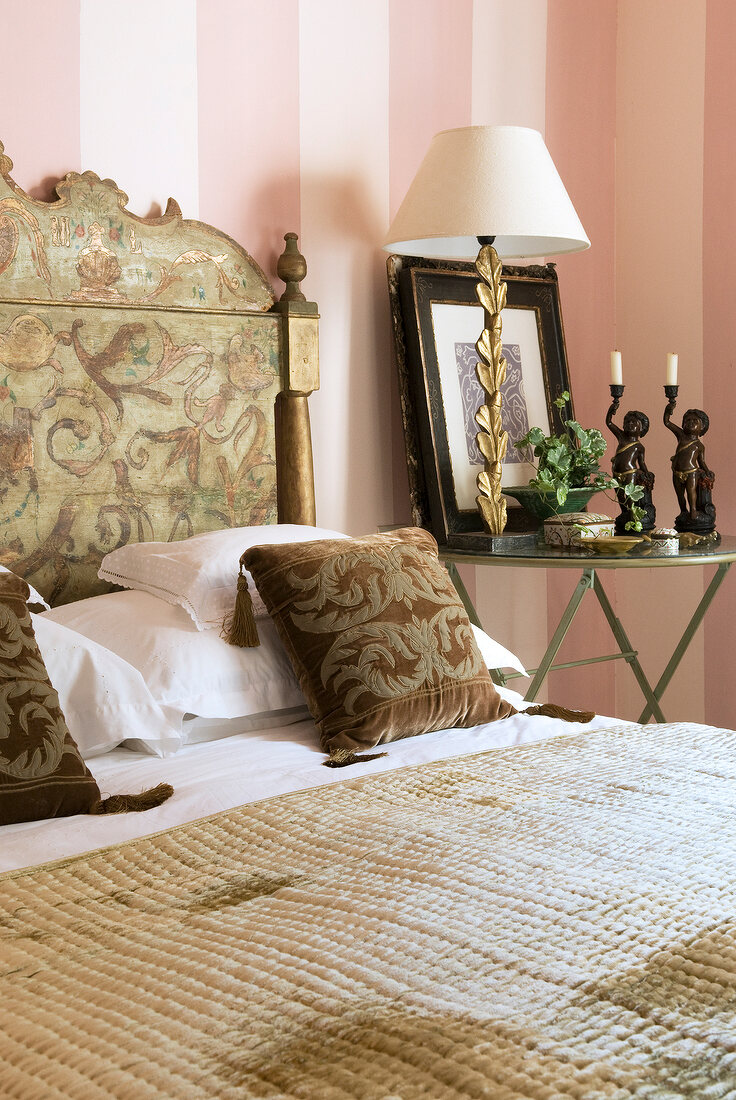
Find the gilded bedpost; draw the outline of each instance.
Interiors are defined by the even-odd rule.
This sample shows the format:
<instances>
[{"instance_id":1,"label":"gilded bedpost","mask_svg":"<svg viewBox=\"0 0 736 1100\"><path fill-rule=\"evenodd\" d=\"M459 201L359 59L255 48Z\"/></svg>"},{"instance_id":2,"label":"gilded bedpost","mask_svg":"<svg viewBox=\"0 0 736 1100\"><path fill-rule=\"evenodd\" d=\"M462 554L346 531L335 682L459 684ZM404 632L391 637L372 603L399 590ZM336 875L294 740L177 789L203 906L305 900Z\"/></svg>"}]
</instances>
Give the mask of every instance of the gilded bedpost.
<instances>
[{"instance_id":1,"label":"gilded bedpost","mask_svg":"<svg viewBox=\"0 0 736 1100\"><path fill-rule=\"evenodd\" d=\"M307 301L299 286L307 271L306 262L298 249L296 233L286 233L285 248L278 262L277 273L287 286L273 309L283 316L283 354L284 372L283 388L276 398L277 505L279 522L315 525L316 518L312 449L308 402L309 394L319 388L318 312L316 304Z\"/></svg>"}]
</instances>

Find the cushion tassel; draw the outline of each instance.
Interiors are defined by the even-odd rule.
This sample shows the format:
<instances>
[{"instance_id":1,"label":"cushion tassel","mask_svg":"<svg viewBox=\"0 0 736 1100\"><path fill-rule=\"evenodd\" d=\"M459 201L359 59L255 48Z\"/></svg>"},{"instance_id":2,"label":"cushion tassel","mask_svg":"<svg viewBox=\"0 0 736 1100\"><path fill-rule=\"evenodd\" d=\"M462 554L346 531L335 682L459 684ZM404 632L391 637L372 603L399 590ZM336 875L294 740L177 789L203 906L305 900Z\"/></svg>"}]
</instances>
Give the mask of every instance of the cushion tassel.
<instances>
[{"instance_id":1,"label":"cushion tassel","mask_svg":"<svg viewBox=\"0 0 736 1100\"><path fill-rule=\"evenodd\" d=\"M173 793L173 787L166 783L161 783L154 787L143 791L139 794L133 795L115 794L103 800L99 800L91 806L88 813L97 815L144 811L160 805L168 799Z\"/></svg>"},{"instance_id":2,"label":"cushion tassel","mask_svg":"<svg viewBox=\"0 0 736 1100\"><path fill-rule=\"evenodd\" d=\"M248 586L248 580L241 567L241 571L238 577L236 601L232 617L229 624L226 628L226 639L229 644L241 647L258 647L260 643L254 615L252 601Z\"/></svg>"},{"instance_id":3,"label":"cushion tassel","mask_svg":"<svg viewBox=\"0 0 736 1100\"><path fill-rule=\"evenodd\" d=\"M368 754L357 754L350 749L338 747L329 747L329 758L323 762L324 766L333 768L346 767L358 763L363 763L388 755L384 752Z\"/></svg>"},{"instance_id":4,"label":"cushion tassel","mask_svg":"<svg viewBox=\"0 0 736 1100\"><path fill-rule=\"evenodd\" d=\"M573 710L551 703L549 703L530 707L519 713L535 716L542 716L561 719L568 722L583 723L588 723L595 718L595 712Z\"/></svg>"}]
</instances>

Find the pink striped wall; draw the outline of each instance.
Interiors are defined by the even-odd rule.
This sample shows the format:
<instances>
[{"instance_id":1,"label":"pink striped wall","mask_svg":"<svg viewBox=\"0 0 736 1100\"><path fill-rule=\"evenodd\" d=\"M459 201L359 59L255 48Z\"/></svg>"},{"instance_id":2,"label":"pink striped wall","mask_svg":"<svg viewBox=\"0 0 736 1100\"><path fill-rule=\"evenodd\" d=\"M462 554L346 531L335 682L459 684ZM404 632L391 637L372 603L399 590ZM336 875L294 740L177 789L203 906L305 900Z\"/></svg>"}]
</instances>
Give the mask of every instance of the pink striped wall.
<instances>
[{"instance_id":1,"label":"pink striped wall","mask_svg":"<svg viewBox=\"0 0 736 1100\"><path fill-rule=\"evenodd\" d=\"M283 248L283 232L300 230L299 125L299 37L295 0L208 0L197 7L198 146L200 218L223 229L246 247L273 278L276 260Z\"/></svg>"},{"instance_id":2,"label":"pink striped wall","mask_svg":"<svg viewBox=\"0 0 736 1100\"><path fill-rule=\"evenodd\" d=\"M736 151L733 136L736 132L736 82L734 78L733 51L736 40L736 6L729 0L709 0L706 10L703 213L703 360L704 366L703 407L712 417L712 429L706 440L708 461L718 477L714 494L719 528L726 532L736 532L736 481L734 477L733 424L736 393L736 314L731 273L732 258L736 253L736 205L733 200L736 177ZM731 572L710 612L705 641L705 712L707 721L717 726L736 727L736 707L733 700L734 658L736 631L736 579Z\"/></svg>"},{"instance_id":3,"label":"pink striped wall","mask_svg":"<svg viewBox=\"0 0 736 1100\"><path fill-rule=\"evenodd\" d=\"M471 124L471 89L472 67L467 63L472 49L473 2L468 0L391 0L389 8L389 220L394 216L435 133L441 129ZM396 378L392 376L389 384L394 514L397 522L409 521L408 484L405 471L404 444ZM462 570L464 581L472 599L476 599L474 570Z\"/></svg>"},{"instance_id":4,"label":"pink striped wall","mask_svg":"<svg viewBox=\"0 0 736 1100\"><path fill-rule=\"evenodd\" d=\"M671 526L677 511L670 466L674 438L663 426L665 356L670 349L680 354L681 410L699 405L703 390L702 208L705 36L705 4L682 0L625 0L619 3L617 53L616 277L617 293L617 342L626 361L625 380L630 406L648 411L652 425L647 441L647 462L656 475L655 496L659 524ZM631 636L645 668L655 675L662 670L702 592L703 574L697 567L673 571L643 572L618 586L617 609L624 623L632 623ZM697 636L663 701L665 715L697 719L703 716L703 634ZM632 676L623 674L617 681L617 707L622 714L637 716L640 696Z\"/></svg>"},{"instance_id":5,"label":"pink striped wall","mask_svg":"<svg viewBox=\"0 0 736 1100\"><path fill-rule=\"evenodd\" d=\"M615 346L614 219L615 202L616 64L616 0L598 0L595 19L591 19L588 0L556 0L548 9L547 113L546 136L549 148L593 246L584 253L553 258L557 264L571 382L577 419L585 426L602 426L607 405L607 373L610 350ZM616 669L609 663L582 674L573 670L557 673L550 680L550 697L576 706L614 714ZM574 660L588 654L606 655L616 649L597 603L589 593L558 659ZM555 574L558 583L548 586L549 623L557 623L576 584L578 577L573 571ZM600 496L590 506L613 514L614 504ZM615 577L610 573L603 579L608 596L615 602ZM586 58L585 65L570 64L571 57Z\"/></svg>"},{"instance_id":6,"label":"pink striped wall","mask_svg":"<svg viewBox=\"0 0 736 1100\"><path fill-rule=\"evenodd\" d=\"M594 244L588 253L558 260L572 381L580 420L603 424L609 349L624 340L632 402L659 416L663 354L680 349L689 389L685 400L717 410L707 452L718 476L716 502L723 531L736 524L729 441L734 337L728 266L736 222L732 193L736 88L731 60L736 24L733 0L522 0L513 5L496 0L186 0L131 0L124 12L117 0L2 1L4 104L0 131L19 183L33 194L49 198L53 181L69 170L114 168L120 186L161 207L169 194L189 197L184 214L217 223L242 242L272 276L284 231L299 230L310 267L306 289L322 306L322 389L312 404L321 520L355 533L409 517L383 257L378 242L434 132L442 128L485 122L521 123L545 129L549 145ZM672 694L675 710L733 726L736 719L728 691L736 591L730 579ZM529 664L564 601L560 584L509 576L508 600L496 599L485 574L470 577L501 641L519 638ZM655 676L701 578L659 588L616 585L616 603ZM552 690L562 700L630 714L635 702L627 668L558 675ZM666 440L653 426L650 444L663 523L673 515ZM610 647L596 609L583 620L570 649ZM162 132L175 144L162 159Z\"/></svg>"},{"instance_id":7,"label":"pink striped wall","mask_svg":"<svg viewBox=\"0 0 736 1100\"><path fill-rule=\"evenodd\" d=\"M435 132L440 130L470 124L472 67L467 63L472 53L473 0L390 0L390 76L389 129L390 217L394 216Z\"/></svg>"},{"instance_id":8,"label":"pink striped wall","mask_svg":"<svg viewBox=\"0 0 736 1100\"><path fill-rule=\"evenodd\" d=\"M54 185L67 171L80 168L80 0L68 0L63 4L49 4L44 0L27 0L21 5L2 0L2 71L3 107L0 116L0 138L15 165L15 181L35 197L46 200L53 198Z\"/></svg>"},{"instance_id":9,"label":"pink striped wall","mask_svg":"<svg viewBox=\"0 0 736 1100\"><path fill-rule=\"evenodd\" d=\"M364 8L339 0L299 0L300 65L300 157L302 241L310 265L309 292L315 294L322 313L320 358L322 387L311 403L314 435L318 514L326 525L352 531L362 529L369 518L392 512L392 430L386 396L392 379L389 330L385 324L385 277L382 260L375 243L388 220L388 133L389 69L388 0L376 0L371 7L371 18L366 21Z\"/></svg>"}]
</instances>

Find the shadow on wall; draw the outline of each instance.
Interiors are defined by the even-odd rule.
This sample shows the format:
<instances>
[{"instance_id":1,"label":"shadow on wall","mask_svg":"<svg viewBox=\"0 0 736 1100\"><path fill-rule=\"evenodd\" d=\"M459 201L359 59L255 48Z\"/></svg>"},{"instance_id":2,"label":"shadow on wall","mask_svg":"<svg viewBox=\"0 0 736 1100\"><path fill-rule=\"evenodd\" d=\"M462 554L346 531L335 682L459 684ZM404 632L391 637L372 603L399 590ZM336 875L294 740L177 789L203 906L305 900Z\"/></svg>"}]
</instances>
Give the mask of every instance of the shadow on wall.
<instances>
[{"instance_id":1,"label":"shadow on wall","mask_svg":"<svg viewBox=\"0 0 736 1100\"><path fill-rule=\"evenodd\" d=\"M247 244L275 287L277 297L283 288L275 272L285 232L296 231L309 269L302 287L307 299L318 302L321 315L321 390L311 402L319 523L357 533L373 531L380 524L405 521L410 509L384 254L380 247L388 222L388 211L382 211L360 176L303 175L299 180L292 175L272 180L244 198L250 230ZM293 215L296 195L297 210L304 212L304 225Z\"/></svg>"},{"instance_id":2,"label":"shadow on wall","mask_svg":"<svg viewBox=\"0 0 736 1100\"><path fill-rule=\"evenodd\" d=\"M340 324L339 332L330 344L333 363L325 363L325 386L334 384L342 389L342 437L330 446L342 468L342 526L351 533L367 533L382 525L403 520L410 512L386 272L386 254L380 247L388 225L388 210L382 210L360 176L334 178L319 177L301 181L305 203L325 239L317 243L318 253L330 261L329 275L319 281L323 289L330 280L329 299L339 318L325 316L322 326ZM342 286L333 289L332 280L342 281ZM321 288L325 307L328 300ZM312 251L311 241L304 254Z\"/></svg>"},{"instance_id":3,"label":"shadow on wall","mask_svg":"<svg viewBox=\"0 0 736 1100\"><path fill-rule=\"evenodd\" d=\"M376 203L360 176L306 176L301 177L302 209L308 209L310 221L319 226L320 232L332 240L340 240L352 244L360 242L375 249L381 243L388 226L387 215L376 209Z\"/></svg>"},{"instance_id":4,"label":"shadow on wall","mask_svg":"<svg viewBox=\"0 0 736 1100\"><path fill-rule=\"evenodd\" d=\"M54 202L58 200L57 185L71 172L82 172L95 169L69 167L64 173L58 176L46 176L39 183L32 186L26 192L32 199L48 203ZM147 220L160 218L163 214L163 210L159 202L153 202L147 212L143 213L131 209L127 204L126 209L137 216ZM114 180L116 185L124 190L124 186L118 180ZM187 216L185 210L183 216Z\"/></svg>"},{"instance_id":5,"label":"shadow on wall","mask_svg":"<svg viewBox=\"0 0 736 1100\"><path fill-rule=\"evenodd\" d=\"M295 232L299 235L301 248L300 213L300 182L297 176L290 174L273 178L254 192L244 190L241 196L242 206L245 212L244 223L248 227L242 235L248 238L238 241L259 265L271 283L278 299L284 288L276 273L277 261L284 248L284 235L288 232ZM305 282L305 294L308 299L313 298Z\"/></svg>"},{"instance_id":6,"label":"shadow on wall","mask_svg":"<svg viewBox=\"0 0 736 1100\"><path fill-rule=\"evenodd\" d=\"M40 201L49 202L55 201L58 197L56 191L56 187L64 175L58 177L52 176L47 176L38 184L30 188L27 193L32 198ZM72 171L72 168L67 171Z\"/></svg>"}]
</instances>

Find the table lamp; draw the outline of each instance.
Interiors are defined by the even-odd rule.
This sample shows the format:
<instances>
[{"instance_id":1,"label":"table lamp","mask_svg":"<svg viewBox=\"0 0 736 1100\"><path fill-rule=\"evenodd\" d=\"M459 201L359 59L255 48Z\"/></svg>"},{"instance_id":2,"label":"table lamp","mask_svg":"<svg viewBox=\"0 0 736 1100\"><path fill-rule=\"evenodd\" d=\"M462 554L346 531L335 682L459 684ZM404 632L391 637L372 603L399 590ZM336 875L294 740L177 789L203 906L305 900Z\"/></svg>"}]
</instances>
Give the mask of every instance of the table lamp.
<instances>
[{"instance_id":1,"label":"table lamp","mask_svg":"<svg viewBox=\"0 0 736 1100\"><path fill-rule=\"evenodd\" d=\"M484 311L484 328L476 345L479 360L475 371L487 399L476 414L478 446L484 458L484 469L476 478L480 494L476 499L484 521L491 534L501 534L506 524L506 503L501 494L502 466L508 444L508 435L501 424L501 388L507 376L501 341L501 315L506 299L506 285L503 281L501 258L538 257L586 249L590 244L539 131L518 126L472 126L438 132L433 138L427 153L391 225L383 247L395 253L442 259L473 259L480 279L475 291Z\"/></svg>"}]
</instances>

